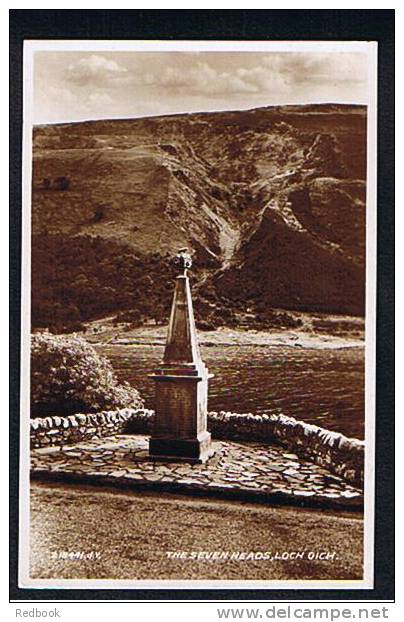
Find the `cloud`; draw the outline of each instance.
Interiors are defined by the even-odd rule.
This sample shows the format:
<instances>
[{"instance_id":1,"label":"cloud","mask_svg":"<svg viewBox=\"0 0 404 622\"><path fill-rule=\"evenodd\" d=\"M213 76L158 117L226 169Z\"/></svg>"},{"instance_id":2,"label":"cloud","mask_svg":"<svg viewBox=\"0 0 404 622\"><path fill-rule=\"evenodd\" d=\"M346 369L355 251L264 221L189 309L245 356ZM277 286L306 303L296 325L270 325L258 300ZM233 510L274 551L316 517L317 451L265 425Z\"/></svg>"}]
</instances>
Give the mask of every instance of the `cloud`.
<instances>
[{"instance_id":1,"label":"cloud","mask_svg":"<svg viewBox=\"0 0 404 622\"><path fill-rule=\"evenodd\" d=\"M366 54L349 52L308 52L224 53L218 52L182 53L77 52L40 53L35 58L35 122L110 117L123 117L208 110L245 109L261 106L327 101L365 103L368 99L367 77L368 69Z\"/></svg>"},{"instance_id":2,"label":"cloud","mask_svg":"<svg viewBox=\"0 0 404 622\"><path fill-rule=\"evenodd\" d=\"M220 71L207 62L198 62L191 66L172 65L165 67L160 74L149 76L148 84L155 84L171 95L190 94L215 97L246 94L283 96L292 94L295 88L306 84L330 86L334 84L348 85L353 83L362 84L366 79L366 59L363 55L348 53L331 53L327 54L305 53L274 53L264 56L254 65L236 66Z\"/></svg>"},{"instance_id":3,"label":"cloud","mask_svg":"<svg viewBox=\"0 0 404 622\"><path fill-rule=\"evenodd\" d=\"M262 66L258 66L250 69L241 68L237 70L237 75L257 93L263 93L276 92L281 93L285 92L289 89L290 83L289 77L278 71L273 71L270 67Z\"/></svg>"},{"instance_id":4,"label":"cloud","mask_svg":"<svg viewBox=\"0 0 404 622\"><path fill-rule=\"evenodd\" d=\"M345 53L329 53L325 54L313 53L309 54L295 53L284 53L282 54L273 54L264 57L263 62L264 66L270 68L272 72L282 75L291 85L295 84L297 85L310 82L314 84L348 83L357 82L358 84L366 81L366 58L363 54Z\"/></svg>"},{"instance_id":5,"label":"cloud","mask_svg":"<svg viewBox=\"0 0 404 622\"><path fill-rule=\"evenodd\" d=\"M234 66L224 71L220 71L207 62L198 62L192 66L168 66L157 76L149 76L149 84L155 84L165 89L172 94L184 93L216 96L251 94L270 94L283 95L292 93L295 87L304 84L336 84L363 83L366 79L366 59L363 55L346 53L312 54L292 53L274 53L262 57L255 66Z\"/></svg>"},{"instance_id":6,"label":"cloud","mask_svg":"<svg viewBox=\"0 0 404 622\"><path fill-rule=\"evenodd\" d=\"M246 69L240 68L229 71L221 72L215 69L206 62L199 62L194 66L189 68L167 67L155 82L166 89L176 93L183 91L190 93L218 96L234 94L254 94L275 89L283 91L287 86L285 78L279 74L273 75L269 68L262 66Z\"/></svg>"},{"instance_id":7,"label":"cloud","mask_svg":"<svg viewBox=\"0 0 404 622\"><path fill-rule=\"evenodd\" d=\"M111 86L122 80L129 71L114 60L109 60L103 56L99 55L92 55L87 57L82 58L76 62L69 65L67 69L66 78L69 82L79 86L89 86L106 87Z\"/></svg>"},{"instance_id":8,"label":"cloud","mask_svg":"<svg viewBox=\"0 0 404 622\"><path fill-rule=\"evenodd\" d=\"M95 92L90 94L88 100L88 104L91 106L100 107L111 104L115 101L114 100L108 93L99 92Z\"/></svg>"},{"instance_id":9,"label":"cloud","mask_svg":"<svg viewBox=\"0 0 404 622\"><path fill-rule=\"evenodd\" d=\"M73 104L77 102L77 98L75 94L69 89L65 87L50 85L46 91L46 97L51 100L55 102L60 102L62 101L67 104Z\"/></svg>"}]
</instances>

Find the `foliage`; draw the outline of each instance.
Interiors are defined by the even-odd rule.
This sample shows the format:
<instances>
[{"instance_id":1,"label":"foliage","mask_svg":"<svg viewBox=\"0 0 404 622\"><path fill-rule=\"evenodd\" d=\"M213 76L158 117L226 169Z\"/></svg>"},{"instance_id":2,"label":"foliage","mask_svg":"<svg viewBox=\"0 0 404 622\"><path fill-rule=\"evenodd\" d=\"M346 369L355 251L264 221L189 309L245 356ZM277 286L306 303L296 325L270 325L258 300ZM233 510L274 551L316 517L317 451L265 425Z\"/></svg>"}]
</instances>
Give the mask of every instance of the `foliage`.
<instances>
[{"instance_id":1,"label":"foliage","mask_svg":"<svg viewBox=\"0 0 404 622\"><path fill-rule=\"evenodd\" d=\"M209 318L206 320L196 320L196 328L199 330L208 331L215 330L218 324L216 322L214 318Z\"/></svg>"},{"instance_id":2,"label":"foliage","mask_svg":"<svg viewBox=\"0 0 404 622\"><path fill-rule=\"evenodd\" d=\"M33 415L52 413L64 415L80 412L92 412L123 407L141 407L143 403L138 392L127 383L119 384L108 359L98 354L94 348L80 337L64 337L38 332L31 337L31 402Z\"/></svg>"},{"instance_id":3,"label":"foliage","mask_svg":"<svg viewBox=\"0 0 404 622\"><path fill-rule=\"evenodd\" d=\"M114 324L127 323L133 327L142 325L145 320L154 319L157 324L165 324L169 317L176 273L170 257L153 254L144 255L113 240L94 236L79 236L69 237L53 234L38 234L33 236L32 269L32 328L46 328L55 333L69 333L85 329L83 322L114 316ZM197 288L200 262L195 262L195 268L192 272L194 309L198 327L202 330L211 330L219 326L235 326L249 305L244 287L232 284L232 299L218 294L215 284L208 280L204 282L202 288ZM280 314L268 309L266 301L251 301L256 313L254 321L250 316L248 322L260 328L283 327L296 328L302 325L300 321L284 313Z\"/></svg>"},{"instance_id":4,"label":"foliage","mask_svg":"<svg viewBox=\"0 0 404 622\"><path fill-rule=\"evenodd\" d=\"M115 317L113 321L114 325L117 325L121 323L126 323L130 324L135 327L141 325L141 321L142 317L139 311L135 309L136 310L131 310L118 313Z\"/></svg>"},{"instance_id":5,"label":"foliage","mask_svg":"<svg viewBox=\"0 0 404 622\"><path fill-rule=\"evenodd\" d=\"M169 259L156 254L146 256L112 240L106 240L99 237L85 236L68 237L61 235L40 234L33 236L32 269L32 324L34 328L48 328L57 332L71 332L73 325L125 311L130 311L142 317L153 318L158 322L168 317L172 299L174 271Z\"/></svg>"},{"instance_id":6,"label":"foliage","mask_svg":"<svg viewBox=\"0 0 404 622\"><path fill-rule=\"evenodd\" d=\"M64 176L63 176L56 178L54 181L54 185L55 189L64 191L69 189L70 185L70 179Z\"/></svg>"}]
</instances>

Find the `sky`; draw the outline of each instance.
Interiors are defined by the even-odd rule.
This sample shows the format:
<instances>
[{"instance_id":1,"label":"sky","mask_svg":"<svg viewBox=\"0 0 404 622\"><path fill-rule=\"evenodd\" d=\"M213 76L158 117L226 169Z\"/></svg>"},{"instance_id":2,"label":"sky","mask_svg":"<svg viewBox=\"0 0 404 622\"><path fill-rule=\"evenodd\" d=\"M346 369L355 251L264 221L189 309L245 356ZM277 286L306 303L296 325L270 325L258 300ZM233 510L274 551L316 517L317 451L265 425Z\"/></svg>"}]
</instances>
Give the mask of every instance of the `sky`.
<instances>
[{"instance_id":1,"label":"sky","mask_svg":"<svg viewBox=\"0 0 404 622\"><path fill-rule=\"evenodd\" d=\"M34 53L33 94L33 123L39 124L90 119L150 116L183 112L248 109L256 107L273 105L330 102L368 104L367 55L360 52L215 52L188 52L102 51L38 51Z\"/></svg>"}]
</instances>

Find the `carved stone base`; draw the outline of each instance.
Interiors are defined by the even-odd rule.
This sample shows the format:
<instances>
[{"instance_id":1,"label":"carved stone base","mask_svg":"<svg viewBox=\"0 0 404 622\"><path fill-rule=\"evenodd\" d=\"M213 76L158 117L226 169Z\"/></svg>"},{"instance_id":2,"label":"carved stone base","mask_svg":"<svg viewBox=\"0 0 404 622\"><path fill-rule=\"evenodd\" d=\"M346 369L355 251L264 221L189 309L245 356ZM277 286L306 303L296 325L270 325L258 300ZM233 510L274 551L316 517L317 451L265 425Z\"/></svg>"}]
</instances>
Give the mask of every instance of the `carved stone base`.
<instances>
[{"instance_id":1,"label":"carved stone base","mask_svg":"<svg viewBox=\"0 0 404 622\"><path fill-rule=\"evenodd\" d=\"M149 443L149 456L151 460L182 461L197 463L204 463L213 455L215 451L211 441L211 436L209 432L203 432L198 438L192 439L180 439L164 437L151 437Z\"/></svg>"}]
</instances>

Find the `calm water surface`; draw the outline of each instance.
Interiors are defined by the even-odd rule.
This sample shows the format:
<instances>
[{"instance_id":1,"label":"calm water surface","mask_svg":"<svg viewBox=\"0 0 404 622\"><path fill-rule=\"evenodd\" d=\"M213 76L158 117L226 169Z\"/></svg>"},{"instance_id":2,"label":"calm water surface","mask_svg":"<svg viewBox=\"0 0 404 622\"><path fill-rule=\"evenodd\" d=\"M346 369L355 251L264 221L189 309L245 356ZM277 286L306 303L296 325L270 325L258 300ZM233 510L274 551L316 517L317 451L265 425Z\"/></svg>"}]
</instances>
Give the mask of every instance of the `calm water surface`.
<instances>
[{"instance_id":1,"label":"calm water surface","mask_svg":"<svg viewBox=\"0 0 404 622\"><path fill-rule=\"evenodd\" d=\"M216 375L209 383L209 410L260 413L266 412L281 413L362 439L364 432L364 349L359 347L335 349L316 349L279 346L201 346L202 356L210 371ZM126 380L140 391L150 409L154 407L154 382L146 376L162 361L163 346L132 346L108 345L96 348L110 359L120 380Z\"/></svg>"}]
</instances>

